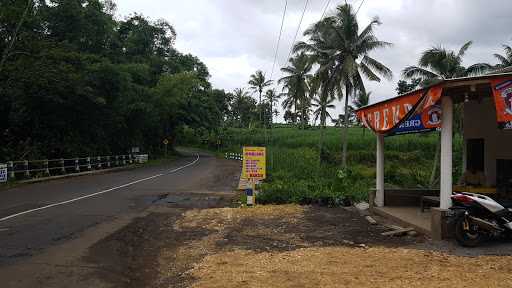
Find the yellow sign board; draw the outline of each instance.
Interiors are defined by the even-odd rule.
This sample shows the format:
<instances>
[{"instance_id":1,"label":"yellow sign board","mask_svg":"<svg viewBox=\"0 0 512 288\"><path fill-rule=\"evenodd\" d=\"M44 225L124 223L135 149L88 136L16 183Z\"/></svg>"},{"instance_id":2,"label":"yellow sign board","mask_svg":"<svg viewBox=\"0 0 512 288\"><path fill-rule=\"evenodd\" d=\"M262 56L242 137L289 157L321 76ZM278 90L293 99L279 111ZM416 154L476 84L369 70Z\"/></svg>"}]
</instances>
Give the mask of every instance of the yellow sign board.
<instances>
[{"instance_id":1,"label":"yellow sign board","mask_svg":"<svg viewBox=\"0 0 512 288\"><path fill-rule=\"evenodd\" d=\"M243 147L243 159L242 178L246 179L255 180L261 180L266 178L266 147Z\"/></svg>"}]
</instances>

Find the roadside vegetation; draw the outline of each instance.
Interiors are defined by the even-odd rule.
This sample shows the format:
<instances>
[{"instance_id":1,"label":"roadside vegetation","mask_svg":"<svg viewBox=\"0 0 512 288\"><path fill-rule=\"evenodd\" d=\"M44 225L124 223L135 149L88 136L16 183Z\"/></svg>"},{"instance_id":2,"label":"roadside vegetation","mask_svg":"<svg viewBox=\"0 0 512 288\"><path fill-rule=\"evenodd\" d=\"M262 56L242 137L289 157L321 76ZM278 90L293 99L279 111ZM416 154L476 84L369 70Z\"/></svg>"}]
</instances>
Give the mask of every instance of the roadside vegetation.
<instances>
[{"instance_id":1,"label":"roadside vegetation","mask_svg":"<svg viewBox=\"0 0 512 288\"><path fill-rule=\"evenodd\" d=\"M139 14L133 14L119 20L115 16L116 4L109 0L27 0L23 1L1 1L0 9L0 161L32 159L45 159L124 154L132 147L140 147L142 151L153 156L164 154L163 140L168 139L172 145L179 127L187 126L212 130L221 127L227 107L227 93L213 88L209 81L210 74L205 64L195 56L178 51L174 46L178 34L172 25L165 20L154 20Z\"/></svg>"},{"instance_id":2,"label":"roadside vegetation","mask_svg":"<svg viewBox=\"0 0 512 288\"><path fill-rule=\"evenodd\" d=\"M216 147L217 135L198 137L194 134L188 136L189 142L183 144L206 148L218 152L220 157L227 152L241 153L241 146L268 146L267 164L269 177L262 186L263 193L258 197L259 203L298 203L303 204L316 203L333 206L343 205L347 200L354 201L366 200L369 190L375 186L375 136L362 128L358 127L349 128L349 136L347 162L348 168L342 169L340 134L341 128L329 127L323 130L318 128L301 129L293 126L281 126L281 128L273 128L271 141L263 129L248 129L230 128L225 130L222 136L222 146ZM408 135L386 138L385 165L385 179L387 187L418 188L430 188L430 175L436 151L437 136L435 132L430 134ZM462 155L462 142L460 136L454 138L454 155ZM454 156L454 175L461 175L462 157ZM319 141L321 133L324 133L323 155L320 155ZM189 133L196 133L189 129Z\"/></svg>"}]
</instances>

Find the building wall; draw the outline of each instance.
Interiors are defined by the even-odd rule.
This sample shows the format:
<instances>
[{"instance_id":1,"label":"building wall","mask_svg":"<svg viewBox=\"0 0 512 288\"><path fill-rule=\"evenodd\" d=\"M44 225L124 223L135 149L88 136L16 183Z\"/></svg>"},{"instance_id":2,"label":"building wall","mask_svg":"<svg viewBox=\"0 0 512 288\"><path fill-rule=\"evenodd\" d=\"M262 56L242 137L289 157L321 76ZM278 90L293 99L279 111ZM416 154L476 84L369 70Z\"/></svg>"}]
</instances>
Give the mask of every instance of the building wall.
<instances>
[{"instance_id":1,"label":"building wall","mask_svg":"<svg viewBox=\"0 0 512 288\"><path fill-rule=\"evenodd\" d=\"M484 160L485 162L485 172L487 179L487 184L492 186L496 185L496 159L512 159L512 130L502 130L497 128L496 112L493 99L491 98L484 98L480 103L476 101L471 101L464 104L464 139L480 138L484 138L485 152Z\"/></svg>"}]
</instances>

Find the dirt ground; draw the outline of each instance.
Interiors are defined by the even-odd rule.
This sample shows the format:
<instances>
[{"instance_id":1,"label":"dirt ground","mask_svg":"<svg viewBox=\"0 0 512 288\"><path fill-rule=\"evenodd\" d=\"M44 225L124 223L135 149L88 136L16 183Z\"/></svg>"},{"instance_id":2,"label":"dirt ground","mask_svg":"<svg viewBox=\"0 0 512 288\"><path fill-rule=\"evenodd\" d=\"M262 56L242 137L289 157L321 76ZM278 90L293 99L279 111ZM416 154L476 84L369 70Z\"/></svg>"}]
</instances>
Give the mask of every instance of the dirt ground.
<instances>
[{"instance_id":1,"label":"dirt ground","mask_svg":"<svg viewBox=\"0 0 512 288\"><path fill-rule=\"evenodd\" d=\"M100 242L90 249L89 261L104 264L105 278L115 286L134 287L410 287L414 285L423 285L427 287L512 287L512 256L499 256L462 257L440 252L416 249L429 241L420 236L389 237L380 235L389 228L379 225L371 225L356 212L341 208L328 208L313 206L283 205L279 206L258 206L254 208L242 208L172 209L160 207L145 217L139 218L123 229ZM118 277L111 277L113 270Z\"/></svg>"}]
</instances>

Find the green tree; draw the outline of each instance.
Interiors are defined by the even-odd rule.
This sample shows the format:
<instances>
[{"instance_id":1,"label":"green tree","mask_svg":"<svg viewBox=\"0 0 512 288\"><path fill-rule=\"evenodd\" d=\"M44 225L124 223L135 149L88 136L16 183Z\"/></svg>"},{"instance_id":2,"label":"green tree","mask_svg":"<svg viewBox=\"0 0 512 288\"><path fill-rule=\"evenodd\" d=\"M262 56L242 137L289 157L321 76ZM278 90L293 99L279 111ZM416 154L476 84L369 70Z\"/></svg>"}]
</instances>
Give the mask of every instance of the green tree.
<instances>
[{"instance_id":1,"label":"green tree","mask_svg":"<svg viewBox=\"0 0 512 288\"><path fill-rule=\"evenodd\" d=\"M218 130L231 112L228 105L231 101L229 93L211 88L208 69L197 57L177 51L173 46L176 35L173 27L164 20L153 21L136 13L124 20L117 20L113 15L116 7L111 0L17 0L13 1L0 1L0 115L0 161L46 157L70 157L116 153L125 153L133 146L139 146L148 153L159 154L162 137L178 138L182 127L212 133ZM250 109L255 110L256 104L251 102Z\"/></svg>"},{"instance_id":2,"label":"green tree","mask_svg":"<svg viewBox=\"0 0 512 288\"><path fill-rule=\"evenodd\" d=\"M238 127L243 128L250 127L253 122L255 118L254 116L257 110L257 104L255 100L249 95L249 93L242 88L236 88L233 93L234 95L233 100L231 106L231 110L235 120L238 122Z\"/></svg>"},{"instance_id":3,"label":"green tree","mask_svg":"<svg viewBox=\"0 0 512 288\"><path fill-rule=\"evenodd\" d=\"M333 119L332 118L328 110L336 108L333 103L336 99L327 93L322 93L313 99L312 106L316 107L313 114L315 121L320 119L320 129L321 129L319 142L320 154L322 155L324 147L323 148L324 131L326 126L326 122L327 118Z\"/></svg>"},{"instance_id":4,"label":"green tree","mask_svg":"<svg viewBox=\"0 0 512 288\"><path fill-rule=\"evenodd\" d=\"M355 11L349 3L337 7L336 12L310 27L304 34L309 37L308 42L300 42L296 44L294 51L304 51L311 54L313 58L319 66L319 72L329 71L323 75L329 78L324 79L330 90L335 91L340 99L344 99L344 128L342 133L343 139L342 166L346 168L347 162L349 103L351 98L355 91L365 91L363 76L372 81L381 82L381 77L392 79L392 71L383 64L368 55L376 49L392 46L387 42L381 41L375 36L374 28L382 23L375 17L364 29L360 30Z\"/></svg>"},{"instance_id":5,"label":"green tree","mask_svg":"<svg viewBox=\"0 0 512 288\"><path fill-rule=\"evenodd\" d=\"M495 67L499 69L504 68L512 66L512 47L508 45L504 44L503 43L503 47L505 54L503 55L497 53L493 56L500 62Z\"/></svg>"},{"instance_id":6,"label":"green tree","mask_svg":"<svg viewBox=\"0 0 512 288\"><path fill-rule=\"evenodd\" d=\"M467 68L463 66L463 57L472 44L472 41L468 41L457 52L440 47L433 47L423 52L418 62L418 66L407 66L402 72L402 76L406 79L411 79L416 78L421 79L423 85L427 85L439 80L482 74L492 67L486 63L477 63L472 65Z\"/></svg>"},{"instance_id":7,"label":"green tree","mask_svg":"<svg viewBox=\"0 0 512 288\"><path fill-rule=\"evenodd\" d=\"M421 82L421 79L419 78L414 78L409 82L407 81L402 79L397 82L397 87L394 89L396 90L398 95L401 95L414 90L418 88Z\"/></svg>"},{"instance_id":8,"label":"green tree","mask_svg":"<svg viewBox=\"0 0 512 288\"><path fill-rule=\"evenodd\" d=\"M258 93L259 97L258 105L262 103L262 96L264 89L272 84L272 80L267 80L264 74L261 70L257 70L254 74L250 75L250 79L248 83L253 91ZM263 114L262 116L263 111L258 112L260 116L259 118L260 122L263 121Z\"/></svg>"},{"instance_id":9,"label":"green tree","mask_svg":"<svg viewBox=\"0 0 512 288\"><path fill-rule=\"evenodd\" d=\"M283 103L283 108L288 109L294 109L294 114L297 115L300 110L302 128L304 128L306 124L306 118L309 100L308 98L309 92L308 82L312 76L310 73L312 69L312 64L305 53L300 53L300 54L289 59L289 66L281 68L281 71L287 75L278 80L278 84L283 84L283 88L285 92L286 97Z\"/></svg>"},{"instance_id":10,"label":"green tree","mask_svg":"<svg viewBox=\"0 0 512 288\"><path fill-rule=\"evenodd\" d=\"M270 126L272 129L273 121L273 113L278 110L274 110L275 104L277 104L281 95L277 94L275 90L276 89L268 89L265 94L265 99L270 105L271 113L270 122Z\"/></svg>"}]
</instances>

